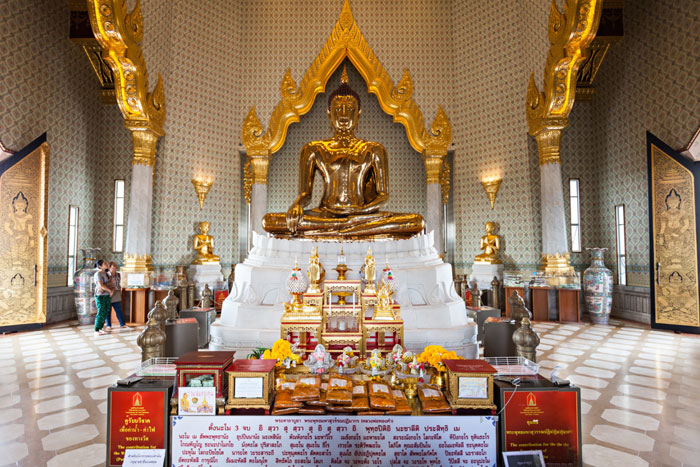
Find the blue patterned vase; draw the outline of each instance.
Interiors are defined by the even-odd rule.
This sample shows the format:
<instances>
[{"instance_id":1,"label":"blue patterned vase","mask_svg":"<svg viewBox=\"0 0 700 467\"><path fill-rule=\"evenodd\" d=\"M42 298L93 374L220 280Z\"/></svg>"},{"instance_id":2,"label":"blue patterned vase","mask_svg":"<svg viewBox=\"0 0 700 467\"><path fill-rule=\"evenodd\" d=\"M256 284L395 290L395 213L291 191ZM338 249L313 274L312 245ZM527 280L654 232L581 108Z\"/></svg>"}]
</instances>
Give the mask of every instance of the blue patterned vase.
<instances>
[{"instance_id":1,"label":"blue patterned vase","mask_svg":"<svg viewBox=\"0 0 700 467\"><path fill-rule=\"evenodd\" d=\"M608 248L586 248L592 251L592 262L590 267L584 271L583 275L584 289L584 295L587 309L592 322L596 324L607 324L611 310L612 304L612 272L604 266L604 252Z\"/></svg>"}]
</instances>

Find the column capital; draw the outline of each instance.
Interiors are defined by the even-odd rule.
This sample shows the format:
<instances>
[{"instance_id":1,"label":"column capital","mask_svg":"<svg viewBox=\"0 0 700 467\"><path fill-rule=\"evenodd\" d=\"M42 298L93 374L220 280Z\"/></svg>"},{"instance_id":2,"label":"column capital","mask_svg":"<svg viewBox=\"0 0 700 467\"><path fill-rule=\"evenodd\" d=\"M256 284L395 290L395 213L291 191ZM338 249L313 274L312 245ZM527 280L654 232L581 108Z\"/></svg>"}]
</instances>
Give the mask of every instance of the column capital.
<instances>
[{"instance_id":1,"label":"column capital","mask_svg":"<svg viewBox=\"0 0 700 467\"><path fill-rule=\"evenodd\" d=\"M539 160L539 165L554 164L561 164L560 154L561 150L561 136L563 131L563 127L555 127L551 128L544 128L533 135L537 141Z\"/></svg>"},{"instance_id":2,"label":"column capital","mask_svg":"<svg viewBox=\"0 0 700 467\"><path fill-rule=\"evenodd\" d=\"M258 152L252 152L247 154L248 159L252 173L252 184L261 184L266 185L268 180L267 181L270 161L270 151L268 150Z\"/></svg>"},{"instance_id":3,"label":"column capital","mask_svg":"<svg viewBox=\"0 0 700 467\"><path fill-rule=\"evenodd\" d=\"M156 154L157 143L159 136L157 133L150 129L132 129L131 131L133 147L133 154L132 165L136 165L140 164L149 166L153 168L155 167Z\"/></svg>"},{"instance_id":4,"label":"column capital","mask_svg":"<svg viewBox=\"0 0 700 467\"><path fill-rule=\"evenodd\" d=\"M438 184L441 182L440 177L445 156L444 155L432 154L423 153L422 158L424 162L425 166L426 174L426 184Z\"/></svg>"}]
</instances>

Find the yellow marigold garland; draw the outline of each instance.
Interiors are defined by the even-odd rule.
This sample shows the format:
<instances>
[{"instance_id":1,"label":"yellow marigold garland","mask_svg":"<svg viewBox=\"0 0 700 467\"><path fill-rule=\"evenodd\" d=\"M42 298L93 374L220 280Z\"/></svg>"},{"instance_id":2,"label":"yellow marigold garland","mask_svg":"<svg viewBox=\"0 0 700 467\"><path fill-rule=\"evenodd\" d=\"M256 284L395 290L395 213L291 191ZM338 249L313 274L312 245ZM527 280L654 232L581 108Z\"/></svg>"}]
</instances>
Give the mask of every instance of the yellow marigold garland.
<instances>
[{"instance_id":1,"label":"yellow marigold garland","mask_svg":"<svg viewBox=\"0 0 700 467\"><path fill-rule=\"evenodd\" d=\"M442 362L445 359L462 359L464 358L459 356L453 351L448 351L439 345L430 345L425 347L424 351L418 355L418 361L426 363L441 371L446 370Z\"/></svg>"}]
</instances>

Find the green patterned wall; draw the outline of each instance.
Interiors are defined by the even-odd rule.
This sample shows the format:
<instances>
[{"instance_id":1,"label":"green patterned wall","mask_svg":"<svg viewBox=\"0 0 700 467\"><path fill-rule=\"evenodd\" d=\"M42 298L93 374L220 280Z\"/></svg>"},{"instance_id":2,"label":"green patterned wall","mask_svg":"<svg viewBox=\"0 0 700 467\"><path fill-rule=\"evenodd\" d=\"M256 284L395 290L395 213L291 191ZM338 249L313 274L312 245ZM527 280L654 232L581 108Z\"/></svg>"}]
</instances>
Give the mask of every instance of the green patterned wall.
<instances>
[{"instance_id":1,"label":"green patterned wall","mask_svg":"<svg viewBox=\"0 0 700 467\"><path fill-rule=\"evenodd\" d=\"M506 267L527 273L538 265L541 240L538 169L535 142L528 137L524 113L525 88L531 71L540 83L547 51L548 1L405 0L397 10L396 2L355 0L351 4L356 19L370 45L395 81L408 68L415 84L414 97L430 123L440 103L453 123L455 161L453 169L456 230L456 269L469 270L487 219L500 223ZM156 266L190 262L190 241L198 220L209 220L223 264L238 261L238 224L241 176L238 158L241 122L253 104L265 126L279 95L279 82L287 66L298 82L326 40L340 12L342 1L312 0L299 9L292 0L224 1L148 0L142 6L145 25L144 51L153 87L158 71L164 76L168 112L165 136L159 143L155 177L153 253ZM563 137L562 170L567 195L569 176L581 179L583 247L608 246L607 264L614 269L614 204L625 203L627 212L630 284L648 285L648 247L645 134L648 129L676 148L684 146L697 128L699 65L700 10L696 1L650 0L625 6L625 39L613 47L598 76L596 97L591 103L577 102ZM67 39L68 9L62 2L8 0L0 4L0 24L3 32L21 27L27 34L0 34L2 49L22 52L4 55L0 86L0 136L7 145L18 149L46 129L52 148L49 218L49 264L58 279L64 272L68 203L81 206L80 247L99 246L110 256L113 179L130 177L131 142L117 107L100 107L97 83L81 51ZM424 168L418 156L407 143L404 129L380 111L354 70L350 70L352 85L360 88L364 109L358 135L384 143L390 153L392 194L388 209L425 212ZM311 112L290 128L287 144L276 154L270 170L269 209L284 211L296 192L296 161L302 143L328 134L322 94ZM502 171L503 183L492 211L479 179L492 171ZM201 212L190 181L197 174L214 177L214 185ZM571 256L578 269L586 268L591 259L586 252ZM202 27L202 10L219 13L206 15L206 27ZM335 75L328 88L337 86Z\"/></svg>"},{"instance_id":2,"label":"green patterned wall","mask_svg":"<svg viewBox=\"0 0 700 467\"><path fill-rule=\"evenodd\" d=\"M614 206L625 204L627 229L626 238L628 254L628 284L649 287L648 201L646 149L646 131L649 130L671 146L680 149L688 143L698 127L700 76L700 4L697 0L682 2L667 0L650 0L642 2L626 2L624 12L624 39L612 47L599 72L596 82L596 95L591 103L577 102L571 117L572 123L565 133L562 150L563 170L565 177L582 177L583 247L608 247L605 257L607 265L617 278ZM590 255L584 253L576 262L584 267L590 262Z\"/></svg>"},{"instance_id":3,"label":"green patterned wall","mask_svg":"<svg viewBox=\"0 0 700 467\"><path fill-rule=\"evenodd\" d=\"M66 2L47 0L26 1L18 0L7 0L0 3L0 137L8 147L19 150L46 130L50 151L48 245L49 285L65 285L68 224L68 205L79 206L79 248L92 246L97 206L95 202L99 162L97 144L101 119L100 97L96 80L83 52L68 39L68 10Z\"/></svg>"}]
</instances>

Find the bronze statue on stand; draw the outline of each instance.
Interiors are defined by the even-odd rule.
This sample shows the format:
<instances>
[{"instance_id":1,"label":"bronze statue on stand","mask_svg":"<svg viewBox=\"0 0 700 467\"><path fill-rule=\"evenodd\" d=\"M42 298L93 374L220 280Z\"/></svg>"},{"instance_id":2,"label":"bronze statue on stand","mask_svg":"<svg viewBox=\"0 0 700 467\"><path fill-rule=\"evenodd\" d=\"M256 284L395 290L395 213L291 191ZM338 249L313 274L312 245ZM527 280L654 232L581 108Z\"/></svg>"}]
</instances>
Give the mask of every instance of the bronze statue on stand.
<instances>
[{"instance_id":1,"label":"bronze statue on stand","mask_svg":"<svg viewBox=\"0 0 700 467\"><path fill-rule=\"evenodd\" d=\"M328 98L328 114L334 134L331 138L306 144L300 154L299 195L286 213L267 213L263 219L263 228L274 235L291 237L364 239L373 238L408 238L423 231L425 222L419 214L396 213L379 210L389 197L388 163L386 150L380 143L359 139L354 134L361 112L359 95L349 87L347 73L344 69L341 79L341 84ZM319 172L323 180L324 190L320 205L310 210L304 210L312 198L314 175Z\"/></svg>"}]
</instances>

